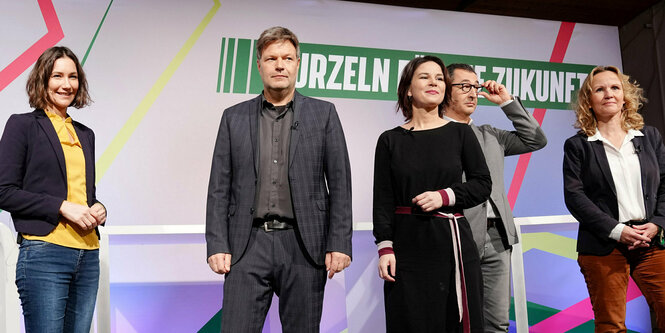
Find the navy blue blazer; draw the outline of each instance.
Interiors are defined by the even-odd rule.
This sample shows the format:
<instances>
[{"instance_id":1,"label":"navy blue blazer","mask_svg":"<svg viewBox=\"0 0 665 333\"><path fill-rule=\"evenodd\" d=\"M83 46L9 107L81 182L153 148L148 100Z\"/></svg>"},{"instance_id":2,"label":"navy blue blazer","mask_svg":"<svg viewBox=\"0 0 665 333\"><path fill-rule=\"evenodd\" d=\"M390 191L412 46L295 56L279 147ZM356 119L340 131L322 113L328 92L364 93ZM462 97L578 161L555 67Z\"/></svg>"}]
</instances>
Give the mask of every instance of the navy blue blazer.
<instances>
[{"instance_id":1,"label":"navy blue blazer","mask_svg":"<svg viewBox=\"0 0 665 333\"><path fill-rule=\"evenodd\" d=\"M49 234L56 226L60 220L59 208L67 197L67 183L65 159L60 141L50 119L43 110L38 109L30 113L12 115L8 120L0 141L0 209L10 211L16 232L41 236ZM94 154L95 140L93 131L80 123L73 121L73 126L81 144L85 160L87 201L90 206L97 202L95 191L95 163Z\"/></svg>"},{"instance_id":2,"label":"navy blue blazer","mask_svg":"<svg viewBox=\"0 0 665 333\"><path fill-rule=\"evenodd\" d=\"M564 196L566 205L571 213L579 222L579 229L577 245L577 251L582 254L601 255L608 255L619 243L609 237L611 230L619 223L618 218L618 206L615 186L602 141L588 141L586 134L578 134L566 140L564 147L563 173L564 179ZM632 140L638 154L640 165L642 188L647 219L665 229L665 148L660 133L654 127L646 126L643 130L644 136L638 136Z\"/></svg>"},{"instance_id":3,"label":"navy blue blazer","mask_svg":"<svg viewBox=\"0 0 665 333\"><path fill-rule=\"evenodd\" d=\"M351 256L352 214L350 163L343 131L334 105L328 102L304 96L296 92L294 96L294 115L289 150L289 180L296 223L296 235L306 257L315 265L323 265L326 252L341 252ZM261 95L225 109L221 120L213 155L207 202L206 227L207 257L219 253L232 253L232 264L241 259L249 242L253 219L258 177L258 119L261 108Z\"/></svg>"}]
</instances>

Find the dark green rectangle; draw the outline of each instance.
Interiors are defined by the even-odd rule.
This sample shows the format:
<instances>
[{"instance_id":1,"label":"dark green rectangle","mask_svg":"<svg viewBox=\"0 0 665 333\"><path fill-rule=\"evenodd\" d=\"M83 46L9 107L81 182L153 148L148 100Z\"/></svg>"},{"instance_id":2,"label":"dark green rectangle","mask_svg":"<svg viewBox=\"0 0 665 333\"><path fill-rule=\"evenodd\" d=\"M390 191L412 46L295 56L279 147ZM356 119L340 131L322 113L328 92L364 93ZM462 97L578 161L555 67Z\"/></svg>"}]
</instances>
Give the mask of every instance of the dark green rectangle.
<instances>
[{"instance_id":1,"label":"dark green rectangle","mask_svg":"<svg viewBox=\"0 0 665 333\"><path fill-rule=\"evenodd\" d=\"M238 39L238 44L237 53L235 57L235 73L233 87L233 93L246 93L247 87L247 75L249 67L248 66L249 58L251 50L251 40L247 39Z\"/></svg>"},{"instance_id":2,"label":"dark green rectangle","mask_svg":"<svg viewBox=\"0 0 665 333\"><path fill-rule=\"evenodd\" d=\"M233 60L235 56L234 52L236 40L235 38L229 38L227 47L225 63L224 86L223 93L231 93L231 83L233 79L233 74L232 70Z\"/></svg>"},{"instance_id":3,"label":"dark green rectangle","mask_svg":"<svg viewBox=\"0 0 665 333\"><path fill-rule=\"evenodd\" d=\"M221 88L222 80L222 74L224 63L224 50L225 46L226 38L222 38L221 48L220 53L220 58L218 71L217 90L216 88L217 93L219 93Z\"/></svg>"}]
</instances>

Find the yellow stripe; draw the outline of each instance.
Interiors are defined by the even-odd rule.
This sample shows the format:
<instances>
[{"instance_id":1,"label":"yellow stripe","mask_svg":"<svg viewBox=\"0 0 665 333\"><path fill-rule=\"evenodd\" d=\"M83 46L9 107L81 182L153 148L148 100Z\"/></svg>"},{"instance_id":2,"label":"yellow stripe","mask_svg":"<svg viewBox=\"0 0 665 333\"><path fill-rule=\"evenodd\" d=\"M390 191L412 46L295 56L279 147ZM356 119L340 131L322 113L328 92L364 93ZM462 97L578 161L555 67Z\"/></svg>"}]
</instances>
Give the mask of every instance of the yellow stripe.
<instances>
[{"instance_id":1,"label":"yellow stripe","mask_svg":"<svg viewBox=\"0 0 665 333\"><path fill-rule=\"evenodd\" d=\"M185 58L216 13L220 6L220 0L213 0L214 4L212 7L170 63L144 98L139 104L126 122L97 161L96 166L96 184L100 181L124 146L161 93L163 89Z\"/></svg>"},{"instance_id":2,"label":"yellow stripe","mask_svg":"<svg viewBox=\"0 0 665 333\"><path fill-rule=\"evenodd\" d=\"M577 260L576 244L577 240L551 233L543 232L541 233L526 233L522 234L522 240L521 240L523 252L525 252L531 249L537 249L571 259Z\"/></svg>"}]
</instances>

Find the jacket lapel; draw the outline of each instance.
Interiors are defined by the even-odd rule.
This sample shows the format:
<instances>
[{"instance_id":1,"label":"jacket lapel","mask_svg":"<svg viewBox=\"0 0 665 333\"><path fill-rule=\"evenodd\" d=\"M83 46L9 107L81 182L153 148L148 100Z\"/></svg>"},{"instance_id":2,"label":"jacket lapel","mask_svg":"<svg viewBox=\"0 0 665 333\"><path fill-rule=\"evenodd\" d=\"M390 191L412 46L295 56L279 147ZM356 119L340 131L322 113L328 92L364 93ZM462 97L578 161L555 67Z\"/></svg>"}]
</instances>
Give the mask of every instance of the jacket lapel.
<instances>
[{"instance_id":1,"label":"jacket lapel","mask_svg":"<svg viewBox=\"0 0 665 333\"><path fill-rule=\"evenodd\" d=\"M294 93L293 113L294 111L293 123L292 123L289 147L289 160L288 162L290 167L294 159L295 153L299 139L302 126L301 124L301 113L304 108L305 98L296 91Z\"/></svg>"},{"instance_id":2,"label":"jacket lapel","mask_svg":"<svg viewBox=\"0 0 665 333\"><path fill-rule=\"evenodd\" d=\"M64 154L61 144L54 127L52 123L43 110L37 110L32 113L37 117L37 121L40 126L45 133L48 139L50 144L56 155L60 168L61 172L61 176L66 180L66 170Z\"/></svg>"},{"instance_id":3,"label":"jacket lapel","mask_svg":"<svg viewBox=\"0 0 665 333\"><path fill-rule=\"evenodd\" d=\"M476 125L471 124L470 126L472 129L477 138L484 156L486 156L484 144L484 138L483 134Z\"/></svg>"},{"instance_id":4,"label":"jacket lapel","mask_svg":"<svg viewBox=\"0 0 665 333\"><path fill-rule=\"evenodd\" d=\"M262 107L261 103L262 99L260 94L254 101L252 106L250 108L250 112L248 113L249 119L249 125L250 135L252 150L254 165L255 174L258 175L258 160L259 162L258 153L259 146L258 145L259 140L258 123L258 117Z\"/></svg>"},{"instance_id":5,"label":"jacket lapel","mask_svg":"<svg viewBox=\"0 0 665 333\"><path fill-rule=\"evenodd\" d=\"M651 188L653 183L648 180L649 171L646 169L659 168L656 166L654 167L651 160L647 157L652 156L656 154L651 152L651 147L648 147L644 136L636 136L632 139L635 150L643 153L636 153L640 164L641 180L642 189L643 195L647 195L651 192ZM651 208L645 206L648 205L648 200L644 200L645 207L648 216ZM644 153L643 151L649 149L648 153Z\"/></svg>"},{"instance_id":6,"label":"jacket lapel","mask_svg":"<svg viewBox=\"0 0 665 333\"><path fill-rule=\"evenodd\" d=\"M605 150L602 141L598 140L596 141L589 142L593 151L600 168L606 181L610 186L616 198L616 189L609 166L609 164ZM586 140L586 137L583 139Z\"/></svg>"}]
</instances>

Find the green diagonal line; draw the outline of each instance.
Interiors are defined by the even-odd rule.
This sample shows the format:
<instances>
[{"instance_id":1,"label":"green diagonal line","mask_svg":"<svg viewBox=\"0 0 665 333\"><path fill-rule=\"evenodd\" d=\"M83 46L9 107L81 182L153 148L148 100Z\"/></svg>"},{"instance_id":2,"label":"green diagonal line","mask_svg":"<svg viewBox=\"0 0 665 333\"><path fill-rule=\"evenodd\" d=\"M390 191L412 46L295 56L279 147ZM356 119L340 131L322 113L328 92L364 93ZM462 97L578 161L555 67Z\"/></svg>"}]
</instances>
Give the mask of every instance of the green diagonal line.
<instances>
[{"instance_id":1,"label":"green diagonal line","mask_svg":"<svg viewBox=\"0 0 665 333\"><path fill-rule=\"evenodd\" d=\"M566 237L547 232L543 232L539 233L526 233L522 234L522 245L523 253L531 249L537 249L575 260L577 260L576 244L576 240L571 238Z\"/></svg>"},{"instance_id":2,"label":"green diagonal line","mask_svg":"<svg viewBox=\"0 0 665 333\"><path fill-rule=\"evenodd\" d=\"M85 63L95 41L104 22L110 8L113 2L113 0L111 0L109 4L95 33L84 56L81 62L82 67Z\"/></svg>"},{"instance_id":3,"label":"green diagonal line","mask_svg":"<svg viewBox=\"0 0 665 333\"><path fill-rule=\"evenodd\" d=\"M163 89L185 58L216 13L220 6L220 0L213 0L214 4L182 47L140 103L100 157L96 164L97 170L96 174L97 176L96 183L99 182L129 139L158 97L161 93Z\"/></svg>"}]
</instances>

